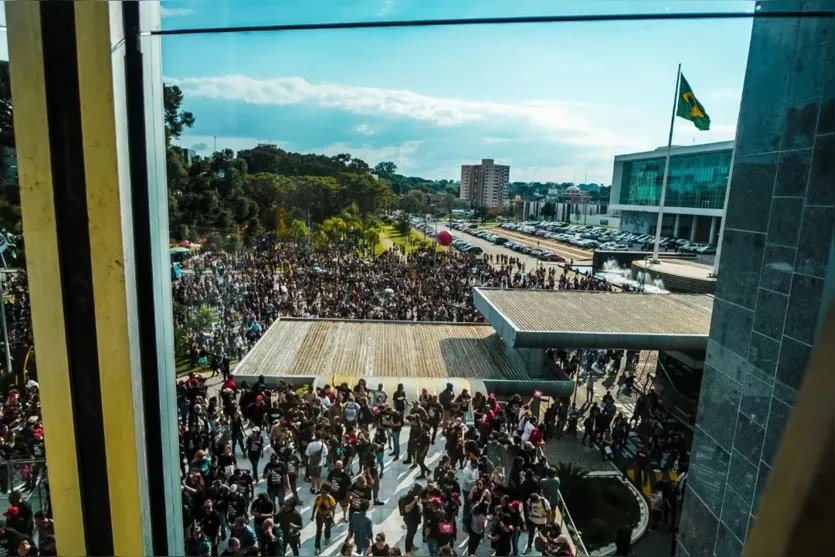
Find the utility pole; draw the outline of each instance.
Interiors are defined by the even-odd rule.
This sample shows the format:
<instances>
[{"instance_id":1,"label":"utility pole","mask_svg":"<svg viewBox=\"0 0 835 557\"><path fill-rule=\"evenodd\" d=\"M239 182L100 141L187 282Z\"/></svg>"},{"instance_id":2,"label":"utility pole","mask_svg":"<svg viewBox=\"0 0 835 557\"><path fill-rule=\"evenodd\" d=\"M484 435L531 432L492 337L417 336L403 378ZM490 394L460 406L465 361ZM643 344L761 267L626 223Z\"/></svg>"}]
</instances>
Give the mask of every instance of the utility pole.
<instances>
[{"instance_id":1,"label":"utility pole","mask_svg":"<svg viewBox=\"0 0 835 557\"><path fill-rule=\"evenodd\" d=\"M11 354L11 348L9 342L5 308L5 291L4 293L5 271L0 274L0 319L2 322L3 336L5 353L6 373L12 373ZM4 268L5 266L5 258L3 258Z\"/></svg>"}]
</instances>

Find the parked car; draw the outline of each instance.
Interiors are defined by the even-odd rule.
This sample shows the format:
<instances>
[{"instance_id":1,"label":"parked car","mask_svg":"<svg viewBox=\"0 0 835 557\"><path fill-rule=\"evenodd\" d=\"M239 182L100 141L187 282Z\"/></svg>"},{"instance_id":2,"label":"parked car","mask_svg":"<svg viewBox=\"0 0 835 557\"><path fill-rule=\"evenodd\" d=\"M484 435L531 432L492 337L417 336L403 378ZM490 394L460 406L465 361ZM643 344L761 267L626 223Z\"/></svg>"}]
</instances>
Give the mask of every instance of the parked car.
<instances>
[{"instance_id":1,"label":"parked car","mask_svg":"<svg viewBox=\"0 0 835 557\"><path fill-rule=\"evenodd\" d=\"M561 256L551 252L545 252L539 254L538 259L545 261L554 262L563 262L566 260Z\"/></svg>"}]
</instances>

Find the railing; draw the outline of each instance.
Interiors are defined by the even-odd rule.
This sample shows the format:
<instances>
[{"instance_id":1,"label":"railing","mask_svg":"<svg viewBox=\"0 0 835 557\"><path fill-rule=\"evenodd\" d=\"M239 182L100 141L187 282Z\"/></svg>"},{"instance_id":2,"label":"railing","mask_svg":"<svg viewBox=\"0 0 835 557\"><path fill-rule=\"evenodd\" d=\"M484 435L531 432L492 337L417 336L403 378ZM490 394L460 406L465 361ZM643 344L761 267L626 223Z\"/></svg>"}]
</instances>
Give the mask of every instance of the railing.
<instances>
[{"instance_id":1,"label":"railing","mask_svg":"<svg viewBox=\"0 0 835 557\"><path fill-rule=\"evenodd\" d=\"M577 555L590 555L581 538L581 534L573 520L563 498L561 491L558 491L560 520L560 527L561 533L568 535L572 541ZM498 464L504 469L502 471L506 481L508 481L508 475L504 472L510 470L512 466L512 460L503 446L499 454Z\"/></svg>"},{"instance_id":2,"label":"railing","mask_svg":"<svg viewBox=\"0 0 835 557\"><path fill-rule=\"evenodd\" d=\"M46 463L45 459L19 459L13 460L0 461L0 512L4 512L9 505L7 496L13 491L20 492L25 500L29 502L34 511L42 510L48 511L49 501Z\"/></svg>"},{"instance_id":3,"label":"railing","mask_svg":"<svg viewBox=\"0 0 835 557\"><path fill-rule=\"evenodd\" d=\"M581 555L590 555L582 540L581 533L577 528L565 503L560 490L559 492L561 522L560 524L561 532L566 532L565 524L568 523L568 534L571 538L576 548L576 554Z\"/></svg>"},{"instance_id":4,"label":"railing","mask_svg":"<svg viewBox=\"0 0 835 557\"><path fill-rule=\"evenodd\" d=\"M16 459L10 460L0 461L0 496L7 495L12 491L18 491L36 487L41 481L45 475L46 465L45 459Z\"/></svg>"}]
</instances>

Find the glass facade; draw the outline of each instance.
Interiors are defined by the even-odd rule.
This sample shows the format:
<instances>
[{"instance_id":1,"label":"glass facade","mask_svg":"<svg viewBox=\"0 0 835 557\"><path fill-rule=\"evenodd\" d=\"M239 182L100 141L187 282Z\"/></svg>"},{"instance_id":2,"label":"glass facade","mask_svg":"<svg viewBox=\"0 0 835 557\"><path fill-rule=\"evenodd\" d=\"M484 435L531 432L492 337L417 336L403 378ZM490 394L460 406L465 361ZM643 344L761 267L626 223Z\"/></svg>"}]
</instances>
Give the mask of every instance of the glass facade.
<instances>
[{"instance_id":1,"label":"glass facade","mask_svg":"<svg viewBox=\"0 0 835 557\"><path fill-rule=\"evenodd\" d=\"M708 209L722 209L729 176L732 154L732 149L724 151L671 156L665 207L676 207ZM659 206L665 163L665 155L656 158L624 162L621 186L620 203L627 205Z\"/></svg>"},{"instance_id":2,"label":"glass facade","mask_svg":"<svg viewBox=\"0 0 835 557\"><path fill-rule=\"evenodd\" d=\"M756 520L757 510L813 350L824 293L824 284L832 280L830 256L835 218L835 134L835 78L832 36L835 24L831 18L755 19L739 117L734 162L710 335L691 456L691 471L680 526L678 555L739 555ZM797 11L823 7L818 2L778 1L761 3L761 8Z\"/></svg>"}]
</instances>

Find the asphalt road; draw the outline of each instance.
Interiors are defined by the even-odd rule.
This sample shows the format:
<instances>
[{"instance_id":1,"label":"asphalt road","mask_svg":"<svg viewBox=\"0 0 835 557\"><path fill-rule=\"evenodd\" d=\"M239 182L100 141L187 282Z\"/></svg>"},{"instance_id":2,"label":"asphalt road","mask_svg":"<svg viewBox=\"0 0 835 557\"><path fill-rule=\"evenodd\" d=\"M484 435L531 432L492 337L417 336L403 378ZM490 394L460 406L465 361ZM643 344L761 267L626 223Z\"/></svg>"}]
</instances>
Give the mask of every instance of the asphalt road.
<instances>
[{"instance_id":1,"label":"asphalt road","mask_svg":"<svg viewBox=\"0 0 835 557\"><path fill-rule=\"evenodd\" d=\"M524 263L526 270L534 269L538 263L543 266L547 267L556 266L561 267L559 263L538 261L537 259L524 254L487 241L472 235L466 234L461 231L448 228L446 224L437 221L437 231L448 230L456 238L460 238L472 245L480 246L486 253L497 255L505 255L516 258ZM496 234L502 235L498 230L497 228Z\"/></svg>"}]
</instances>

